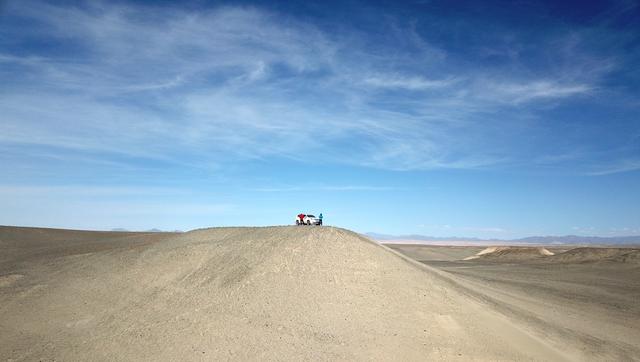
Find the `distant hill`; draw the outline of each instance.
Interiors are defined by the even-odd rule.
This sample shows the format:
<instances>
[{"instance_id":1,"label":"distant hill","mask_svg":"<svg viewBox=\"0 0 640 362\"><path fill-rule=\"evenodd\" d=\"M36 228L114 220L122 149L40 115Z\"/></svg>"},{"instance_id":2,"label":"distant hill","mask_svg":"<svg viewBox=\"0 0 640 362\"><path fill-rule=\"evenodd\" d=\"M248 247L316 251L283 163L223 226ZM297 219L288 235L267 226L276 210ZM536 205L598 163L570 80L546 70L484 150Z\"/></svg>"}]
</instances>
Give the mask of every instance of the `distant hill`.
<instances>
[{"instance_id":1,"label":"distant hill","mask_svg":"<svg viewBox=\"0 0 640 362\"><path fill-rule=\"evenodd\" d=\"M640 243L640 236L630 236L608 237L584 236L569 235L565 236L536 236L518 239L516 240L526 243L555 244L631 244Z\"/></svg>"},{"instance_id":2,"label":"distant hill","mask_svg":"<svg viewBox=\"0 0 640 362\"><path fill-rule=\"evenodd\" d=\"M126 232L129 230L122 228L114 228L112 229L111 230L111 231L118 232Z\"/></svg>"},{"instance_id":3,"label":"distant hill","mask_svg":"<svg viewBox=\"0 0 640 362\"><path fill-rule=\"evenodd\" d=\"M527 244L543 244L547 245L580 244L599 245L597 244L612 245L640 244L640 236L627 236L607 237L585 236L570 235L562 236L535 236L516 239L486 239L470 237L469 238L453 236L454 237L437 237L413 234L407 235L397 235L381 234L369 232L364 234L368 237L382 242L392 240L396 241L401 240L424 241L426 242L433 241L439 242L444 241L488 242L493 243L499 242L502 243Z\"/></svg>"},{"instance_id":4,"label":"distant hill","mask_svg":"<svg viewBox=\"0 0 640 362\"><path fill-rule=\"evenodd\" d=\"M499 239L485 239L470 237L460 237L456 236L448 237L438 237L421 235L417 234L399 235L380 234L371 232L363 234L372 239L381 241L388 240L408 240L431 241L496 241Z\"/></svg>"}]
</instances>

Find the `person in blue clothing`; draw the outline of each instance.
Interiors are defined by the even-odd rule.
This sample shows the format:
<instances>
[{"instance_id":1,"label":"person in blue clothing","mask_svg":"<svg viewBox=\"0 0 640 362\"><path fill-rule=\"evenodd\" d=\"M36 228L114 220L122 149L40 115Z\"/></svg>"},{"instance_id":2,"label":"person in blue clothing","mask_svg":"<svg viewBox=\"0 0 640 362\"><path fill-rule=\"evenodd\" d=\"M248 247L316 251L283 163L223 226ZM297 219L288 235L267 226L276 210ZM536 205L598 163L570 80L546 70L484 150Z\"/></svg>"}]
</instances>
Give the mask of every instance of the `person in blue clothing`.
<instances>
[{"instance_id":1,"label":"person in blue clothing","mask_svg":"<svg viewBox=\"0 0 640 362\"><path fill-rule=\"evenodd\" d=\"M321 212L319 215L319 224L322 225L323 223L323 216Z\"/></svg>"}]
</instances>

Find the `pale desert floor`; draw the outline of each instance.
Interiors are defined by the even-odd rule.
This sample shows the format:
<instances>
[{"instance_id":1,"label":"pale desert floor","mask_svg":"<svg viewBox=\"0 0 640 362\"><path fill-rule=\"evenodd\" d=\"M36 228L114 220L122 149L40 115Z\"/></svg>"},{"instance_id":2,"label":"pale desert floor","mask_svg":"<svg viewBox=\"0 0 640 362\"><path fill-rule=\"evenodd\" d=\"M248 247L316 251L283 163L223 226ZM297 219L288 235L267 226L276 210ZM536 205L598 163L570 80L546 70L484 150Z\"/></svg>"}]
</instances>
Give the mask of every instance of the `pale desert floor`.
<instances>
[{"instance_id":1,"label":"pale desert floor","mask_svg":"<svg viewBox=\"0 0 640 362\"><path fill-rule=\"evenodd\" d=\"M640 360L640 249L622 248L580 248L568 246L547 248L554 256L543 256L533 248L513 248L500 251L488 257L462 261L482 251L482 247L460 247L393 245L392 248L455 277L456 281L467 289L469 294L482 300L513 320L527 324L539 336L560 348L564 345L573 345L583 352L587 360Z\"/></svg>"},{"instance_id":2,"label":"pale desert floor","mask_svg":"<svg viewBox=\"0 0 640 362\"><path fill-rule=\"evenodd\" d=\"M519 284L491 280L492 267L453 263L426 266L350 231L329 227L292 227L214 228L182 233L140 233L92 232L28 228L0 227L0 357L5 360L83 361L92 360L151 361L234 360L415 360L493 360L615 360L638 359L637 306L624 305L634 298L638 301L637 284L617 281L628 289L605 287L614 278L595 273L602 283L587 278L565 283L577 284L571 297L553 294L555 284L546 282L545 271L536 271L531 279L552 287L523 291ZM581 292L604 298L614 295L611 303L584 301ZM465 273L465 265L482 271L484 277L471 277ZM623 278L637 277L637 269L630 268ZM553 324L540 316L560 316ZM526 298L537 293L542 300ZM579 314L569 314L575 304Z\"/></svg>"}]
</instances>

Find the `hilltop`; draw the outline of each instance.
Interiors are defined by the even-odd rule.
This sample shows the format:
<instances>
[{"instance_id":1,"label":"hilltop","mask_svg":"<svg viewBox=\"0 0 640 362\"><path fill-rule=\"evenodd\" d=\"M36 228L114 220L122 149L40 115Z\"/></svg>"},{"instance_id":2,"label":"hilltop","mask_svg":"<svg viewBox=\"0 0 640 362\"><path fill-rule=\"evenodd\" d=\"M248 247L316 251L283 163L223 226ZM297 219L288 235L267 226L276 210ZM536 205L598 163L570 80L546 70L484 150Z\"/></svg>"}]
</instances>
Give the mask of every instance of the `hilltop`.
<instances>
[{"instance_id":1,"label":"hilltop","mask_svg":"<svg viewBox=\"0 0 640 362\"><path fill-rule=\"evenodd\" d=\"M561 358L561 354L489 308L467 297L437 271L420 265L350 231L328 227L215 228L198 230L180 234L156 233L91 232L1 227L0 244L4 257L0 261L0 331L0 355L15 359L50 359L73 360L101 359L142 360L256 359L267 360L335 359L350 360L392 359L410 360L485 359L520 360Z\"/></svg>"}]
</instances>

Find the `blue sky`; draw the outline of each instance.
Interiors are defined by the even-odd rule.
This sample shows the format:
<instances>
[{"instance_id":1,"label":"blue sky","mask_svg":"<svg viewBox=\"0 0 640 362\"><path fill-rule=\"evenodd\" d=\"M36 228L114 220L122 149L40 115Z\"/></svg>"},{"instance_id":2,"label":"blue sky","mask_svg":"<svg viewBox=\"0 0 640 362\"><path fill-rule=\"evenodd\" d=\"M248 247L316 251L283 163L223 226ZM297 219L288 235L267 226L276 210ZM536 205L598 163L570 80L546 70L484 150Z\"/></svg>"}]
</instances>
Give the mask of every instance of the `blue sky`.
<instances>
[{"instance_id":1,"label":"blue sky","mask_svg":"<svg viewBox=\"0 0 640 362\"><path fill-rule=\"evenodd\" d=\"M508 238L542 234L631 235L640 233L640 8L637 1L567 2L451 2L447 1L375 2L344 1L313 4L282 2L195 2L178 5L167 2L122 1L86 2L6 1L0 7L0 224L99 229L189 229L206 226L291 224L297 212L324 213L327 223L365 232Z\"/></svg>"}]
</instances>

